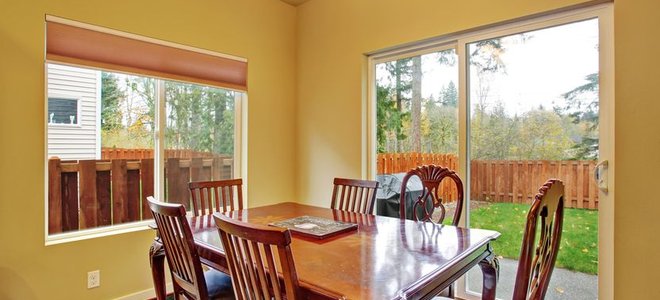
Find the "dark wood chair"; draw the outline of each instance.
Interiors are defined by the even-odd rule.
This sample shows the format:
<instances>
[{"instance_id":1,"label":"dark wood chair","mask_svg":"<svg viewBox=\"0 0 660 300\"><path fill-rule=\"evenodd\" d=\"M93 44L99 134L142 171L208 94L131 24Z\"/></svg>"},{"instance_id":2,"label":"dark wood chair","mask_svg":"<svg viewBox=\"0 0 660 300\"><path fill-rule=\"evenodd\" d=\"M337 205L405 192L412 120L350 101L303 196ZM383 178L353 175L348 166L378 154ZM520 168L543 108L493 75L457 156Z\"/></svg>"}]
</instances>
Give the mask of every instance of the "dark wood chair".
<instances>
[{"instance_id":1,"label":"dark wood chair","mask_svg":"<svg viewBox=\"0 0 660 300\"><path fill-rule=\"evenodd\" d=\"M250 224L233 219L223 214L214 214L215 222L218 228L222 243L225 252L234 288L234 292L237 299L300 299L301 295L295 266L290 246L291 236L289 230L281 228L254 224Z\"/></svg>"},{"instance_id":2,"label":"dark wood chair","mask_svg":"<svg viewBox=\"0 0 660 300\"><path fill-rule=\"evenodd\" d=\"M514 300L533 299L544 299L554 267L560 244L563 222L564 198L564 185L559 179L550 179L541 187L532 204L527 216L527 220L524 232L513 297ZM536 241L536 232L540 230L540 238Z\"/></svg>"},{"instance_id":3,"label":"dark wood chair","mask_svg":"<svg viewBox=\"0 0 660 300\"><path fill-rule=\"evenodd\" d=\"M193 213L195 216L212 214L214 212L223 212L243 209L242 188L242 179L235 179L212 181L190 182L189 185L193 207Z\"/></svg>"},{"instance_id":4,"label":"dark wood chair","mask_svg":"<svg viewBox=\"0 0 660 300\"><path fill-rule=\"evenodd\" d=\"M443 179L448 178L455 184L457 191L456 207L452 221L452 225L457 226L462 212L462 204L464 200L463 191L463 184L460 178L454 171L444 167L433 165L423 165L409 171L404 177L402 181L399 201L400 203L400 218L405 219L407 215L406 206L406 198L407 184L411 177L416 176L421 180L423 189L421 194L413 203L411 207L411 212L413 220L420 221L430 221L436 223L443 223L446 213L446 209L439 196L440 186ZM438 207L442 211L436 220L433 220L433 213Z\"/></svg>"},{"instance_id":5,"label":"dark wood chair","mask_svg":"<svg viewBox=\"0 0 660 300\"><path fill-rule=\"evenodd\" d=\"M195 246L191 229L186 217L186 211L183 205L160 202L151 197L147 197L149 205L155 220L159 236L165 249L165 255L167 259L173 283L175 299L180 299L181 295L188 299L197 299L201 300L208 299L225 298L233 293L229 276L218 271L212 270L204 272Z\"/></svg>"},{"instance_id":6,"label":"dark wood chair","mask_svg":"<svg viewBox=\"0 0 660 300\"><path fill-rule=\"evenodd\" d=\"M452 226L458 226L462 210L462 205L464 200L463 193L463 184L460 178L454 171L444 167L433 165L423 165L411 170L407 172L402 181L399 200L400 210L399 214L401 219L406 219L407 215L407 206L406 199L407 185L409 181L413 176L417 176L420 180L422 185L422 190L421 195L410 205L412 219L418 221L426 221L440 224L444 221L446 214L446 209L439 196L441 183L443 179L448 178L454 183L457 189L457 194L456 205L452 222ZM452 285L439 294L450 298L454 298L454 290ZM440 214L436 221L433 218L433 214L438 207L440 210Z\"/></svg>"},{"instance_id":7,"label":"dark wood chair","mask_svg":"<svg viewBox=\"0 0 660 300\"><path fill-rule=\"evenodd\" d=\"M368 214L373 214L375 200L379 182L375 181L340 178L335 178L331 204L330 208L347 211Z\"/></svg>"}]
</instances>

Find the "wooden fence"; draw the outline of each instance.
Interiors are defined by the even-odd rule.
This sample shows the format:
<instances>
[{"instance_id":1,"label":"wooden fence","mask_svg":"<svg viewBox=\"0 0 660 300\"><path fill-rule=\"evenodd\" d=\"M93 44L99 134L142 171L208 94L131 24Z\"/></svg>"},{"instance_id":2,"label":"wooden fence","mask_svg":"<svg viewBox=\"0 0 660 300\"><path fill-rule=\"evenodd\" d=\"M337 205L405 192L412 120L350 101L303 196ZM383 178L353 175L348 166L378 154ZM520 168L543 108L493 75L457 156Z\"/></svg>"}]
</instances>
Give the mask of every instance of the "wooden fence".
<instances>
[{"instance_id":1,"label":"wooden fence","mask_svg":"<svg viewBox=\"0 0 660 300\"><path fill-rule=\"evenodd\" d=\"M130 159L62 161L58 158L50 158L48 165L48 179L49 233L53 234L81 229L92 228L142 220L151 219L146 197L154 194L154 162L152 158ZM233 159L225 157L206 158L197 157L195 158L167 158L165 166L166 201L171 202L182 203L188 208L190 201L188 182L195 181L225 179L231 178Z\"/></svg>"},{"instance_id":2,"label":"wooden fence","mask_svg":"<svg viewBox=\"0 0 660 300\"><path fill-rule=\"evenodd\" d=\"M434 153L386 153L377 155L377 174L384 174L403 173L420 165L431 164L442 166L454 170L458 170L458 159L455 155ZM443 180L440 189L440 197L447 202L452 202L456 200L458 192L452 180Z\"/></svg>"},{"instance_id":3,"label":"wooden fence","mask_svg":"<svg viewBox=\"0 0 660 300\"><path fill-rule=\"evenodd\" d=\"M153 149L138 149L116 148L101 148L101 159L133 159L154 158L154 154ZM200 157L205 158L226 157L228 156L218 155L208 152L195 151L187 149L165 149L165 158L195 158Z\"/></svg>"},{"instance_id":4,"label":"wooden fence","mask_svg":"<svg viewBox=\"0 0 660 300\"><path fill-rule=\"evenodd\" d=\"M480 201L517 203L530 203L540 187L548 178L559 178L565 183L565 207L574 208L598 209L598 192L596 184L592 178L596 161L561 161L539 160L472 160L470 168L470 199ZM400 153L377 154L377 174L388 174L404 172L423 164L434 164L444 166L454 170L458 170L458 158L453 154ZM448 182L444 182L441 190L442 198L451 201L456 198L456 189Z\"/></svg>"}]
</instances>

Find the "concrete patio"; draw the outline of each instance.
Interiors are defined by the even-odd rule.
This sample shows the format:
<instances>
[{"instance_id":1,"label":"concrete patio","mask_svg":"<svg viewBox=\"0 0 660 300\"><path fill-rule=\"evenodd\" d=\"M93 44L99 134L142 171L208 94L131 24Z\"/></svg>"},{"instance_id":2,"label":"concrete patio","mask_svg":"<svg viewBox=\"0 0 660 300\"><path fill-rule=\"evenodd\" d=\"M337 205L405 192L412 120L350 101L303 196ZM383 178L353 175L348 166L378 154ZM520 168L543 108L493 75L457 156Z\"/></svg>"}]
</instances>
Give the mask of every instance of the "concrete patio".
<instances>
[{"instance_id":1,"label":"concrete patio","mask_svg":"<svg viewBox=\"0 0 660 300\"><path fill-rule=\"evenodd\" d=\"M560 299L583 300L589 300L598 299L598 276L566 270L566 269L555 268L552 275L550 286L547 292L545 299L549 300ZM504 258L500 258L500 276L497 288L497 298L502 299L510 299L512 298L518 261ZM482 283L482 274L477 268L468 272L468 285L470 290L481 291Z\"/></svg>"}]
</instances>

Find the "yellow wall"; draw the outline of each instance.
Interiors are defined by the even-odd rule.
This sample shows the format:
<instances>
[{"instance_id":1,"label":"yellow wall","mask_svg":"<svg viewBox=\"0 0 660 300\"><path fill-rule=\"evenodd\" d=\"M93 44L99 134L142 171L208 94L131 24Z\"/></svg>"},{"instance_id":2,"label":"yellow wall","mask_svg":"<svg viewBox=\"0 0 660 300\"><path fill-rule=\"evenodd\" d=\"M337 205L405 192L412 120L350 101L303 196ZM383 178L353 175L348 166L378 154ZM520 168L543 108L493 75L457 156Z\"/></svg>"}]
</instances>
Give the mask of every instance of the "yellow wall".
<instances>
[{"instance_id":1,"label":"yellow wall","mask_svg":"<svg viewBox=\"0 0 660 300\"><path fill-rule=\"evenodd\" d=\"M0 162L0 299L106 299L133 293L151 287L146 254L152 232L140 232L48 247L43 246L44 231L44 123L43 14L49 14L249 58L249 196L251 205L294 199L322 206L327 204L331 179L336 176L360 177L361 155L363 54L374 50L580 3L585 0L510 0L446 1L420 0L398 1L312 0L297 9L274 0L138 1L44 1L0 0ZM660 167L660 122L657 96L660 44L656 32L660 25L660 2L653 0L622 0L615 3L616 99L616 176L617 180L615 218L615 299L651 299L660 297L653 289L660 263L651 256L660 248L660 241L654 234L659 225L660 203L649 188L654 186L656 170ZM102 269L102 287L86 290L86 271Z\"/></svg>"},{"instance_id":2,"label":"yellow wall","mask_svg":"<svg viewBox=\"0 0 660 300\"><path fill-rule=\"evenodd\" d=\"M249 170L248 194L251 206L293 199L295 163L295 38L296 12L294 7L272 0L211 0L189 1L163 0L117 1L48 1L0 0L0 299L110 299L152 288L147 255L153 232L145 231L46 247L44 241L44 15L49 14L165 40L249 58ZM101 288L86 290L86 271L101 269Z\"/></svg>"},{"instance_id":3,"label":"yellow wall","mask_svg":"<svg viewBox=\"0 0 660 300\"><path fill-rule=\"evenodd\" d=\"M660 262L654 257L660 247L660 237L658 236L660 203L657 198L658 174L660 167L660 105L658 94L660 83L660 41L657 37L660 26L660 1L652 0L622 0L616 2L614 7L615 35L615 92L616 100L615 149L616 169L615 238L615 291L616 299L660 299L660 292L657 287L657 275L656 270L660 270Z\"/></svg>"},{"instance_id":4,"label":"yellow wall","mask_svg":"<svg viewBox=\"0 0 660 300\"><path fill-rule=\"evenodd\" d=\"M371 1L337 0L330 1L312 0L298 8L298 50L297 155L297 195L300 201L321 206L327 205L332 178L336 176L360 177L362 158L362 119L361 102L363 98L364 54L378 49L468 29L587 2L583 0L540 0L536 1L514 0L493 1L489 0L455 1L418 0L403 1L391 0ZM657 173L660 167L660 102L657 95L660 84L660 42L657 31L660 26L660 0L616 0L614 7L615 43L615 121L616 199L614 220L605 220L614 223L614 299L660 299L660 292L655 286L660 262L654 256L660 247L657 231L660 226L660 204L653 189L657 184Z\"/></svg>"}]
</instances>

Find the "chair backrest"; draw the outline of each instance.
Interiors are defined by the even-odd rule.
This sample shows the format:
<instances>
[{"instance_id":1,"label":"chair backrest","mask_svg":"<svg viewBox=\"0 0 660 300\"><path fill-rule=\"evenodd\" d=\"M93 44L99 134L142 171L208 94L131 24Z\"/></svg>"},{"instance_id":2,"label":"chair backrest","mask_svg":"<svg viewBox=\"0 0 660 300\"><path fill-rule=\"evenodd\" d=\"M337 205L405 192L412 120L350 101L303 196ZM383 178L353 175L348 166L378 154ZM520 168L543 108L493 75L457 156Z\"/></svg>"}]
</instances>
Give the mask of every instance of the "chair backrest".
<instances>
[{"instance_id":1,"label":"chair backrest","mask_svg":"<svg viewBox=\"0 0 660 300\"><path fill-rule=\"evenodd\" d=\"M375 200L379 182L375 181L340 178L335 178L331 204L331 209L335 209L360 213L369 214L373 214Z\"/></svg>"},{"instance_id":2,"label":"chair backrest","mask_svg":"<svg viewBox=\"0 0 660 300\"><path fill-rule=\"evenodd\" d=\"M559 179L550 179L541 187L532 204L527 216L517 273L513 299L517 300L528 299L544 299L550 280L559 249L563 222L564 196L564 185ZM540 238L536 241L536 232L540 230ZM536 227L540 224L540 228Z\"/></svg>"},{"instance_id":3,"label":"chair backrest","mask_svg":"<svg viewBox=\"0 0 660 300\"><path fill-rule=\"evenodd\" d=\"M460 178L454 171L444 167L433 165L423 165L411 170L407 172L402 181L399 201L400 203L400 219L406 219L406 194L408 181L411 177L416 176L420 179L422 186L422 190L421 194L417 199L413 199L413 203L410 207L413 220L420 221L430 221L436 223L443 223L446 213L446 209L442 202L442 200L439 196L441 181L447 177L455 184L457 191L457 196L454 214L452 221L452 225L457 226L461 215L464 198L463 193L463 184ZM436 221L432 218L434 211L439 207L441 211Z\"/></svg>"},{"instance_id":4,"label":"chair backrest","mask_svg":"<svg viewBox=\"0 0 660 300\"><path fill-rule=\"evenodd\" d=\"M212 214L214 212L223 212L235 210L240 210L243 208L242 189L242 178L225 180L211 181L190 182L189 187L191 194L193 206L193 213L195 216Z\"/></svg>"},{"instance_id":5,"label":"chair backrest","mask_svg":"<svg viewBox=\"0 0 660 300\"><path fill-rule=\"evenodd\" d=\"M186 212L185 207L181 204L175 204L160 202L156 200L152 197L148 197L149 206L156 222L158 233L164 247L174 286L174 291L177 296L182 293L193 299L208 299L207 288L200 260L194 244L193 235L186 217Z\"/></svg>"},{"instance_id":6,"label":"chair backrest","mask_svg":"<svg viewBox=\"0 0 660 300\"><path fill-rule=\"evenodd\" d=\"M295 266L290 247L291 237L289 230L281 228L247 223L230 218L223 214L213 214L226 255L235 295L237 299L287 299L300 299L300 290Z\"/></svg>"}]
</instances>

